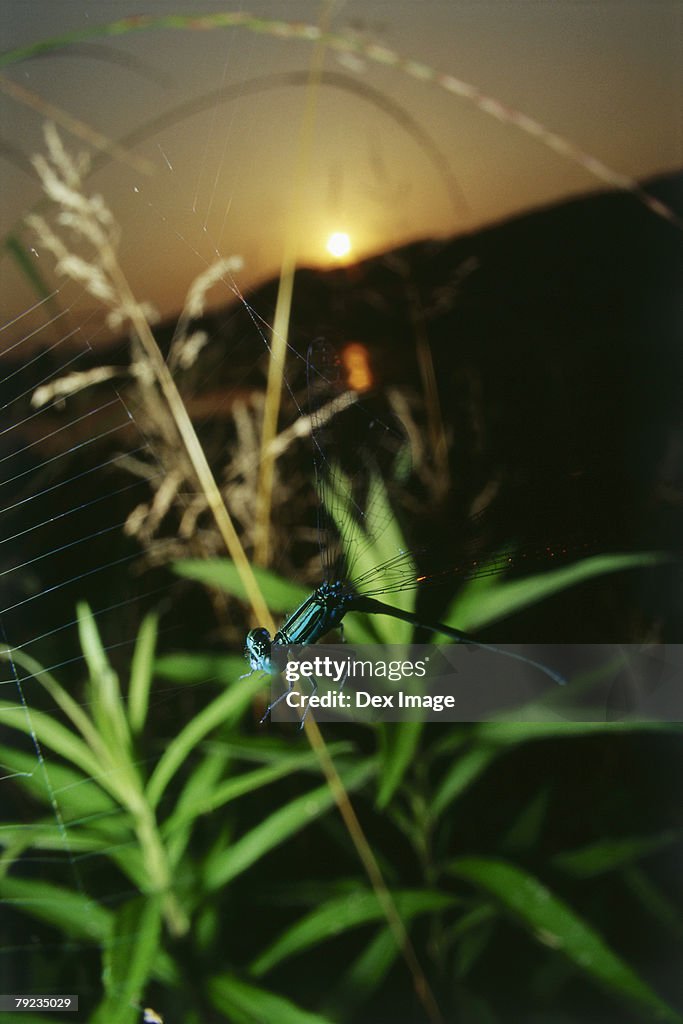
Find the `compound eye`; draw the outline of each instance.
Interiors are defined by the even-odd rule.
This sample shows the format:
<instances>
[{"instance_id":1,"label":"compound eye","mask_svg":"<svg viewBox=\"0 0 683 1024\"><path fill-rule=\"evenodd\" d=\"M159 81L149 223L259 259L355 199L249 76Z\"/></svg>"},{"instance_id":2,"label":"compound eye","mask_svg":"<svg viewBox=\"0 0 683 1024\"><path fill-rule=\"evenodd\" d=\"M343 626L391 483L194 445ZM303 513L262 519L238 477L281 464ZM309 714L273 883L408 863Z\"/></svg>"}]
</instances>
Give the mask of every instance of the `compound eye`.
<instances>
[{"instance_id":1,"label":"compound eye","mask_svg":"<svg viewBox=\"0 0 683 1024\"><path fill-rule=\"evenodd\" d=\"M271 643L270 633L265 628L259 627L249 631L246 640L246 645L249 650L257 650L260 652L269 651Z\"/></svg>"},{"instance_id":2,"label":"compound eye","mask_svg":"<svg viewBox=\"0 0 683 1024\"><path fill-rule=\"evenodd\" d=\"M245 653L249 657L250 665L253 670L264 669L268 667L266 664L270 658L271 644L271 638L269 632L264 628L260 627L251 630L247 635L245 646Z\"/></svg>"}]
</instances>

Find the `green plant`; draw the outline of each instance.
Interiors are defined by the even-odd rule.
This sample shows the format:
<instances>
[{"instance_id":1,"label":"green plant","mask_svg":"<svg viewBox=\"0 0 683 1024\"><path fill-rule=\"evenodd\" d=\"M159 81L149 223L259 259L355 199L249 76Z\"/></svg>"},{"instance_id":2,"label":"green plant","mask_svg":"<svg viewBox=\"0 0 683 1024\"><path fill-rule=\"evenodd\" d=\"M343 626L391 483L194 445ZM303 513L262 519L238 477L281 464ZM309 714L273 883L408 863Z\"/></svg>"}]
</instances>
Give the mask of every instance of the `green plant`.
<instances>
[{"instance_id":1,"label":"green plant","mask_svg":"<svg viewBox=\"0 0 683 1024\"><path fill-rule=\"evenodd\" d=\"M305 781L320 775L316 759L302 742L275 741L262 731L250 741L240 721L262 682L257 676L234 683L242 662L237 656L168 655L154 662L156 619L148 616L140 630L125 692L111 667L88 607L79 607L79 627L86 677L83 705L25 653L2 651L24 687L28 678L39 681L53 706L41 711L4 701L0 709L5 724L35 747L29 754L17 743L2 746L2 759L33 807L44 808L46 816L3 824L0 888L1 896L81 948L101 951L103 996L88 1019L113 1024L137 1020L142 1003L167 1003L171 992L188 1005L187 958L196 963L195 996L232 1021L279 1018L297 1024L361 1018L397 972L398 949L377 896L355 872L316 878L318 860L293 861L287 847L349 846L327 815L335 803L327 784ZM471 850L457 837L458 807L517 750L554 739L564 746L594 736L626 736L649 730L657 734L676 728L653 724L518 723L502 721L431 731L418 723L377 727L329 744L348 791L357 793L365 819L373 802L381 831L375 829L375 851L388 877L395 907L420 949L442 1007L462 999L479 964L488 964L498 936L513 927L528 935L538 951L528 987L540 997L551 964L555 989L581 973L648 1019L681 1020L563 892L580 880L624 878L649 913L660 914L657 892L637 863L681 839L680 829L597 839L539 862L536 853L550 806L543 779L491 852ZM155 734L151 682L154 674L183 687L213 679L222 690L168 739ZM256 952L216 966L216 942L247 874L247 902L265 885L274 922L267 913L256 929ZM22 875L30 852L50 858L67 848L71 857L110 865L89 890ZM298 1008L294 999L263 987L263 979L275 975L275 989L283 984L282 967L300 961L312 982L317 969L335 979L317 1014ZM347 965L328 959L325 947L341 940L351 954ZM125 883L126 898L111 906L112 872ZM284 599L286 586L261 580L275 606ZM683 934L683 924L668 908L668 928ZM284 873L269 876L275 849ZM185 1020L197 1020L198 1004L190 999ZM375 753L361 752L373 734Z\"/></svg>"},{"instance_id":2,"label":"green plant","mask_svg":"<svg viewBox=\"0 0 683 1024\"><path fill-rule=\"evenodd\" d=\"M138 1020L142 993L152 978L172 987L182 983L183 969L164 948L163 932L176 943L188 935L192 921L207 911L212 895L331 806L333 799L326 785L309 788L231 844L218 844L201 862L192 851L193 835L208 817L216 818L228 805L296 773L317 775L316 757L307 749L250 748L246 759L258 762L255 768L244 767L244 754L232 746L238 722L260 684L257 680L226 687L169 740L158 758L143 757L150 724L149 701L154 662L156 616L149 616L140 628L125 696L108 660L89 608L79 607L79 631L87 675L84 706L28 655L3 649L1 656L18 674L39 680L54 706L44 712L5 701L0 708L5 725L28 738L35 749L29 753L18 745L2 746L2 761L34 805L46 807L47 818L3 823L0 891L4 898L86 947L101 949L103 997L88 1019L108 1024ZM60 853L67 849L70 856L102 859L134 894L114 910L106 904L106 892L88 898L83 890L21 876L22 859L29 850ZM270 1005L291 1022L321 1020L296 1009L293 1004L234 980L227 974L217 974L210 983L218 1007L235 1001L244 1007ZM194 661L193 669L225 683L233 681L240 662L235 656ZM374 772L371 759L343 767L345 785L353 791ZM189 673L181 658L167 663L168 674ZM221 729L223 740L208 744L207 735ZM344 754L347 746L335 744L333 753Z\"/></svg>"},{"instance_id":3,"label":"green plant","mask_svg":"<svg viewBox=\"0 0 683 1024\"><path fill-rule=\"evenodd\" d=\"M529 988L543 992L547 972L558 974L553 986L564 986L576 973L584 975L645 1018L676 1021L681 1019L617 952L585 913L562 895L574 879L615 876L615 885L643 858L682 840L683 831L669 828L650 834L627 834L610 840L598 835L577 849L561 849L533 870L548 808L548 792L543 782L522 807L496 851L451 853L458 804L521 747L555 740L562 746L601 735L622 737L680 731L675 724L505 720L475 725L454 725L431 736L434 728L418 722L378 725L373 728L377 775L371 782L376 812L386 827L377 834L375 852L393 886L394 903L412 933L422 930L430 977L452 978L458 992L481 962L487 961L498 934L513 924L537 943L537 962ZM353 1019L386 981L399 953L382 920L382 910L373 891L354 888L340 894L337 878L318 893L312 909L288 927L252 961L251 972L260 979L300 956L316 957L323 945L341 936L370 933L370 938L360 939L351 965L342 973L328 1002L331 1015ZM488 577L465 584L449 615L455 626L467 622L477 628L596 575L657 563L663 557L655 553L591 557L569 566L514 582ZM373 533L372 515L391 528L375 542L359 546L362 552L359 575L404 546L397 524L391 520L386 495L378 481L374 481L369 528ZM179 574L241 597L245 596L233 566L226 561L176 563ZM351 642L405 642L404 623L353 615L344 623ZM300 601L306 592L270 574L260 573L258 579L273 610L282 614ZM656 916L661 898L654 889L635 898ZM401 834L410 869L397 860L397 843L382 834ZM676 915L668 926L680 935L681 919ZM416 879L415 888L404 888L406 874ZM450 997L437 987L437 998L447 1005ZM481 1003L478 1020L490 1020ZM412 594L402 595L410 609Z\"/></svg>"}]
</instances>

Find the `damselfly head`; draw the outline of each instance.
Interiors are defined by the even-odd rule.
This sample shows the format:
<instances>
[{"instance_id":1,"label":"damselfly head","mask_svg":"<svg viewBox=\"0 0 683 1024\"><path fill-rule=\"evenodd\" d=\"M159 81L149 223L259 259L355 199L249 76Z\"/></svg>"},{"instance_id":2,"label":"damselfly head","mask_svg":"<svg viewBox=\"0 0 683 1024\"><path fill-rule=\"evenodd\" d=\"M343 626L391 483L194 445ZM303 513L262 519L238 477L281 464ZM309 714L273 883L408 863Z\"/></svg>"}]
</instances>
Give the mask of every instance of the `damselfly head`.
<instances>
[{"instance_id":1,"label":"damselfly head","mask_svg":"<svg viewBox=\"0 0 683 1024\"><path fill-rule=\"evenodd\" d=\"M269 672L271 671L271 662L270 658L271 650L271 638L269 633L264 627L259 627L249 631L246 638L245 645L245 656L248 660L252 671L263 670Z\"/></svg>"}]
</instances>

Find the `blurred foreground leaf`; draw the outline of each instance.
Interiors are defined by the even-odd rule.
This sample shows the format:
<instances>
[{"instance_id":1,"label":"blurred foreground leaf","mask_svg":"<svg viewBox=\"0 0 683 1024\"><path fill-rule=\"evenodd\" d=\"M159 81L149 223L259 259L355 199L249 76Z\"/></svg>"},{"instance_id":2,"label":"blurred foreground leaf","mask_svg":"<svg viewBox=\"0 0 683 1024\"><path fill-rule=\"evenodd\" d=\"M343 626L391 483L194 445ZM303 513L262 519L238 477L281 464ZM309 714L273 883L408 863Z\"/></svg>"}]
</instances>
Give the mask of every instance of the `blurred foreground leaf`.
<instances>
[{"instance_id":1,"label":"blurred foreground leaf","mask_svg":"<svg viewBox=\"0 0 683 1024\"><path fill-rule=\"evenodd\" d=\"M204 884L209 891L219 888L244 871L268 852L305 827L335 804L335 798L328 786L324 785L295 799L276 811L229 847L210 858L205 862ZM375 770L374 762L367 761L341 773L345 788L348 793L360 787L371 777Z\"/></svg>"},{"instance_id":2,"label":"blurred foreground leaf","mask_svg":"<svg viewBox=\"0 0 683 1024\"><path fill-rule=\"evenodd\" d=\"M580 560L574 564L520 579L500 582L489 576L476 579L467 584L448 609L443 621L466 631L475 631L578 584L609 573L658 565L670 561L671 556L660 552L641 552L628 554L599 555Z\"/></svg>"},{"instance_id":3,"label":"blurred foreground leaf","mask_svg":"<svg viewBox=\"0 0 683 1024\"><path fill-rule=\"evenodd\" d=\"M233 562L229 559L216 558L209 560L194 559L180 560L173 563L173 569L179 575L218 589L246 601L248 598L241 579ZM293 611L310 593L310 589L286 580L269 570L258 567L252 567L255 577L270 607L277 612Z\"/></svg>"},{"instance_id":4,"label":"blurred foreground leaf","mask_svg":"<svg viewBox=\"0 0 683 1024\"><path fill-rule=\"evenodd\" d=\"M135 1024L139 1019L139 1006L145 986L152 971L157 957L161 931L162 902L158 897L151 896L136 898L125 905L117 912L110 938L103 950L103 978L106 996L91 1018L91 1024Z\"/></svg>"},{"instance_id":5,"label":"blurred foreground leaf","mask_svg":"<svg viewBox=\"0 0 683 1024\"><path fill-rule=\"evenodd\" d=\"M576 850L565 851L555 856L553 863L562 870L577 878L589 878L628 864L681 840L683 831L679 829L665 832L655 836L614 838L605 839Z\"/></svg>"},{"instance_id":6,"label":"blurred foreground leaf","mask_svg":"<svg viewBox=\"0 0 683 1024\"><path fill-rule=\"evenodd\" d=\"M317 908L289 929L252 964L252 972L257 976L261 976L283 960L307 950L337 935L370 922L382 920L385 914L373 892L359 891L353 894L335 898ZM421 891L394 891L392 895L399 914L404 922L420 914L442 910L454 905L457 901L455 897L439 892L425 890Z\"/></svg>"},{"instance_id":7,"label":"blurred foreground leaf","mask_svg":"<svg viewBox=\"0 0 683 1024\"><path fill-rule=\"evenodd\" d=\"M229 974L224 974L210 979L208 986L209 997L216 1008L225 1015L230 1024L264 1024L272 1022L279 1024L333 1024L329 1018L303 1010L288 1000L265 990L246 983Z\"/></svg>"},{"instance_id":8,"label":"blurred foreground leaf","mask_svg":"<svg viewBox=\"0 0 683 1024\"><path fill-rule=\"evenodd\" d=\"M476 857L464 857L451 862L449 873L474 885L492 895L514 917L531 930L537 939L553 949L560 951L582 971L624 999L637 1004L651 1015L651 1019L679 1024L682 1018L672 1009L625 963L611 950L603 938L565 903L557 897L533 876L511 863L492 858Z\"/></svg>"}]
</instances>

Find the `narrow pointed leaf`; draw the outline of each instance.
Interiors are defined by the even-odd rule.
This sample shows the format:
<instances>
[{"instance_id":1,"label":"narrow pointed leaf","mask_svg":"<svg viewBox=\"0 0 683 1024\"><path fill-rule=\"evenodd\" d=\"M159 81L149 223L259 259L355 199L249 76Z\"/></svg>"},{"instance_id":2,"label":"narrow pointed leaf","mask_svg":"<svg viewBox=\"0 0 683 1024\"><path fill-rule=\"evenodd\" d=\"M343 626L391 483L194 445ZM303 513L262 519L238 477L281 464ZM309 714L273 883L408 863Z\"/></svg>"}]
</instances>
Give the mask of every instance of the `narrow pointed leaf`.
<instances>
[{"instance_id":1,"label":"narrow pointed leaf","mask_svg":"<svg viewBox=\"0 0 683 1024\"><path fill-rule=\"evenodd\" d=\"M255 677L239 681L238 685L224 691L192 719L169 744L157 765L147 787L147 798L152 807L156 806L169 782L191 753L207 734L232 717L242 712L253 696L263 685L262 679Z\"/></svg>"},{"instance_id":2,"label":"narrow pointed leaf","mask_svg":"<svg viewBox=\"0 0 683 1024\"><path fill-rule=\"evenodd\" d=\"M626 865L681 840L683 832L679 829L669 831L653 836L616 838L606 839L575 850L566 851L555 856L553 862L558 868L575 877L582 878L593 877Z\"/></svg>"},{"instance_id":3,"label":"narrow pointed leaf","mask_svg":"<svg viewBox=\"0 0 683 1024\"><path fill-rule=\"evenodd\" d=\"M0 745L0 761L3 765L2 776L8 776L26 792L49 806L57 798L61 814L66 824L85 819L89 816L113 811L117 805L105 791L88 777L55 760L51 760L48 774L43 770L36 752L29 753Z\"/></svg>"},{"instance_id":4,"label":"narrow pointed leaf","mask_svg":"<svg viewBox=\"0 0 683 1024\"><path fill-rule=\"evenodd\" d=\"M383 809L387 806L403 779L407 770L413 761L418 744L423 731L424 723L418 720L414 720L397 724L388 734L391 738L389 746L384 757L381 769L381 781L377 801L378 808Z\"/></svg>"},{"instance_id":5,"label":"narrow pointed leaf","mask_svg":"<svg viewBox=\"0 0 683 1024\"><path fill-rule=\"evenodd\" d=\"M246 601L247 595L241 579L233 562L228 559L215 558L210 560L179 560L173 563L173 569L179 575L216 588ZM284 579L269 570L253 566L254 575L270 607L277 612L292 611L310 594L308 589Z\"/></svg>"},{"instance_id":6,"label":"narrow pointed leaf","mask_svg":"<svg viewBox=\"0 0 683 1024\"><path fill-rule=\"evenodd\" d=\"M455 759L454 763L439 783L434 793L430 806L431 813L435 819L475 781L482 775L493 761L500 755L500 751L492 746L482 744L473 748Z\"/></svg>"},{"instance_id":7,"label":"narrow pointed leaf","mask_svg":"<svg viewBox=\"0 0 683 1024\"><path fill-rule=\"evenodd\" d=\"M331 938L367 923L384 919L385 913L374 892L360 891L353 894L336 897L313 911L288 930L252 964L252 973L261 976L283 960L306 951ZM392 896L400 917L405 921L421 914L442 910L454 905L458 900L441 892L427 891L393 892Z\"/></svg>"},{"instance_id":8,"label":"narrow pointed leaf","mask_svg":"<svg viewBox=\"0 0 683 1024\"><path fill-rule=\"evenodd\" d=\"M132 661L128 697L128 715L131 731L137 736L143 729L147 714L149 695L154 666L154 656L157 634L158 617L154 614L149 614L143 621L138 634Z\"/></svg>"},{"instance_id":9,"label":"narrow pointed leaf","mask_svg":"<svg viewBox=\"0 0 683 1024\"><path fill-rule=\"evenodd\" d=\"M30 736L34 732L40 743L44 744L79 768L88 776L96 777L102 772L102 767L86 744L70 731L46 713L33 710L27 713L23 706L9 702L0 701L0 725L15 729Z\"/></svg>"},{"instance_id":10,"label":"narrow pointed leaf","mask_svg":"<svg viewBox=\"0 0 683 1024\"><path fill-rule=\"evenodd\" d=\"M218 889L244 871L266 854L305 827L318 817L327 812L334 803L334 797L328 786L324 785L292 801L275 812L224 851L207 862L205 874L205 884L208 890ZM371 777L375 770L373 763L366 762L356 766L343 774L343 783L348 792L361 786Z\"/></svg>"},{"instance_id":11,"label":"narrow pointed leaf","mask_svg":"<svg viewBox=\"0 0 683 1024\"><path fill-rule=\"evenodd\" d=\"M474 588L469 592L465 590L451 605L445 617L445 623L454 623L457 627L466 631L474 631L550 597L580 583L609 573L659 565L669 560L671 556L658 552L643 552L613 555L599 555L584 559L570 565L522 579L499 583L496 587Z\"/></svg>"},{"instance_id":12,"label":"narrow pointed leaf","mask_svg":"<svg viewBox=\"0 0 683 1024\"><path fill-rule=\"evenodd\" d=\"M229 974L224 974L210 980L208 987L209 997L212 1003L225 1017L229 1024L270 1024L275 1021L279 1024L332 1024L331 1019L304 1010L285 998L268 991L246 983Z\"/></svg>"},{"instance_id":13,"label":"narrow pointed leaf","mask_svg":"<svg viewBox=\"0 0 683 1024\"><path fill-rule=\"evenodd\" d=\"M57 927L66 934L95 942L102 942L107 938L112 914L83 894L63 887L37 880L28 880L11 877L0 878L0 900L31 916Z\"/></svg>"},{"instance_id":14,"label":"narrow pointed leaf","mask_svg":"<svg viewBox=\"0 0 683 1024\"><path fill-rule=\"evenodd\" d=\"M651 1015L651 1019L676 1024L680 1024L682 1018L661 999L638 974L627 965L609 946L599 933L533 876L511 863L493 858L458 858L449 865L449 872L454 876L469 882L493 896L515 918L545 944L560 951L584 973L624 1000L638 1004Z\"/></svg>"},{"instance_id":15,"label":"narrow pointed leaf","mask_svg":"<svg viewBox=\"0 0 683 1024\"><path fill-rule=\"evenodd\" d=\"M136 1024L139 1020L139 1008L145 988L157 956L161 927L161 898L157 896L136 898L125 905L116 913L109 940L103 949L103 979L106 993L105 998L91 1018L91 1024Z\"/></svg>"}]
</instances>

